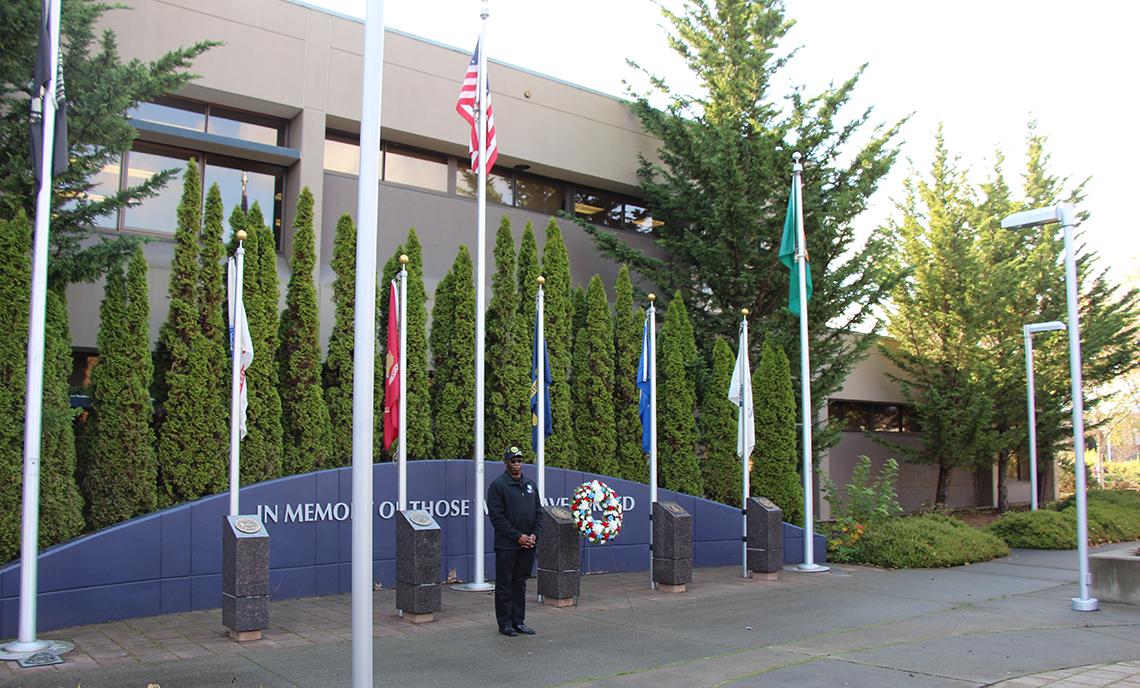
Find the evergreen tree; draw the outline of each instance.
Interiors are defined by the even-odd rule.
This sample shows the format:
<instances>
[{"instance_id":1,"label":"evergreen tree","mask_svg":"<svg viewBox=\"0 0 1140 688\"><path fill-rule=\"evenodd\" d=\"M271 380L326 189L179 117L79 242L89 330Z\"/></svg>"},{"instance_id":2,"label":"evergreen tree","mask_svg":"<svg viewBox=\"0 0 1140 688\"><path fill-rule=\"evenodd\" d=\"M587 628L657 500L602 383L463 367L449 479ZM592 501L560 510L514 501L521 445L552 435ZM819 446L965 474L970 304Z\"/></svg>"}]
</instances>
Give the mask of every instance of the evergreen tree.
<instances>
[{"instance_id":1,"label":"evergreen tree","mask_svg":"<svg viewBox=\"0 0 1140 688\"><path fill-rule=\"evenodd\" d=\"M587 328L588 312L588 305L584 288L580 285L572 291L571 304L571 310L572 316L571 329L572 333L576 336L578 332Z\"/></svg>"},{"instance_id":2,"label":"evergreen tree","mask_svg":"<svg viewBox=\"0 0 1140 688\"><path fill-rule=\"evenodd\" d=\"M246 378L248 391L247 436L241 441L241 484L249 484L280 477L282 461L282 408L278 384L280 371L276 360L279 289L273 233L265 224L259 205L256 201L246 217L236 209L231 223L234 233L243 228L246 232L243 294L254 350L254 359L247 370Z\"/></svg>"},{"instance_id":3,"label":"evergreen tree","mask_svg":"<svg viewBox=\"0 0 1140 688\"><path fill-rule=\"evenodd\" d=\"M227 484L228 457L224 446L217 442L217 402L210 394L207 378L211 371L210 342L202 333L199 307L198 260L202 205L200 180L196 161L191 159L183 178L183 194L178 210L178 223L168 291L170 304L167 320L160 329L155 374L158 472L158 506L164 507L199 498L223 490Z\"/></svg>"},{"instance_id":4,"label":"evergreen tree","mask_svg":"<svg viewBox=\"0 0 1140 688\"><path fill-rule=\"evenodd\" d=\"M572 292L567 251L557 222L552 218L548 224L543 252L544 299L545 335L551 366L551 406L553 434L545 440L545 453L547 466L574 469L575 457L569 381L568 377L571 367L571 342L573 337L571 303Z\"/></svg>"},{"instance_id":5,"label":"evergreen tree","mask_svg":"<svg viewBox=\"0 0 1140 688\"><path fill-rule=\"evenodd\" d=\"M435 384L439 390L435 421L436 459L468 459L474 456L475 394L474 380L475 354L475 304L473 262L466 246L460 245L457 256L447 277L446 295L433 308L433 324L442 319L451 322L446 328L451 340L441 340L446 355L442 358L433 351L436 375Z\"/></svg>"},{"instance_id":6,"label":"evergreen tree","mask_svg":"<svg viewBox=\"0 0 1140 688\"><path fill-rule=\"evenodd\" d=\"M402 353L406 362L406 372L407 388L402 392L406 396L408 459L433 459L432 414L429 389L430 383L427 361L428 354L426 293L423 274L423 252L415 228L410 228L404 250L409 259L406 267L408 272L407 287L407 351Z\"/></svg>"},{"instance_id":7,"label":"evergreen tree","mask_svg":"<svg viewBox=\"0 0 1140 688\"><path fill-rule=\"evenodd\" d=\"M156 505L157 468L151 424L152 408L149 391L153 368L150 349L147 261L140 247L130 261L126 282L115 272L108 272L98 334L99 358L91 373L90 389L95 431L82 488L87 507L86 522L94 531L153 511Z\"/></svg>"},{"instance_id":8,"label":"evergreen tree","mask_svg":"<svg viewBox=\"0 0 1140 688\"><path fill-rule=\"evenodd\" d=\"M658 371L658 468L660 475L659 483L663 488L692 495L702 495L700 470L696 454L698 435L695 417L697 402L694 385L687 371L695 364L697 356L695 340L683 301L683 295L679 290L667 308L661 338L660 366Z\"/></svg>"},{"instance_id":9,"label":"evergreen tree","mask_svg":"<svg viewBox=\"0 0 1140 688\"><path fill-rule=\"evenodd\" d=\"M120 236L113 238L95 234L90 229L119 208L154 195L173 177L174 170L163 171L141 184L122 191L101 187L93 194L92 178L109 164L115 164L130 149L137 134L125 114L139 103L178 91L195 77L185 71L196 58L218 42L202 42L172 51L151 62L121 60L113 31L95 32L104 12L121 8L113 4L68 1L61 4L60 53L65 75L68 106L69 169L54 179L50 240L52 245L48 279L55 289L74 282L92 282L108 269L120 269L139 242L139 238ZM0 4L0 99L7 104L0 114L0 219L14 220L21 211L28 217L34 217L37 185L33 177L28 140L29 87L32 81L42 6L38 0L10 0Z\"/></svg>"},{"instance_id":10,"label":"evergreen tree","mask_svg":"<svg viewBox=\"0 0 1140 688\"><path fill-rule=\"evenodd\" d=\"M798 525L803 523L803 487L797 473L796 412L789 361L784 351L765 340L759 368L753 374L756 441L751 461L750 490L752 496L766 497L782 509L784 521ZM732 450L735 457L735 438L732 439Z\"/></svg>"},{"instance_id":11,"label":"evergreen tree","mask_svg":"<svg viewBox=\"0 0 1140 688\"><path fill-rule=\"evenodd\" d=\"M286 310L281 315L279 360L281 364L280 388L282 393L283 457L282 475L302 474L325 467L330 460L329 438L330 434L328 410L320 386L321 355L319 337L319 312L314 281L315 253L313 226L313 196L306 186L299 197L294 224L293 253L290 263L292 273L286 295Z\"/></svg>"},{"instance_id":12,"label":"evergreen tree","mask_svg":"<svg viewBox=\"0 0 1140 688\"><path fill-rule=\"evenodd\" d=\"M332 286L335 312L335 323L329 340L328 355L323 370L324 376L323 383L330 422L330 460L325 468L351 465L353 453L353 379L354 361L356 265L356 228L349 213L343 213L339 219L336 228L331 266L336 276Z\"/></svg>"},{"instance_id":13,"label":"evergreen tree","mask_svg":"<svg viewBox=\"0 0 1140 688\"><path fill-rule=\"evenodd\" d=\"M615 421L617 477L636 482L648 483L648 456L642 449L642 429L639 413L640 391L636 384L641 348L641 334L646 313L640 309L634 316L632 290L628 267L623 266L619 271L615 288L615 299L613 325L615 346L614 371L614 409Z\"/></svg>"},{"instance_id":14,"label":"evergreen tree","mask_svg":"<svg viewBox=\"0 0 1140 688\"><path fill-rule=\"evenodd\" d=\"M629 246L621 236L581 222L603 255L629 267L668 293L681 290L698 331L704 359L711 360L711 347L717 336L732 339L742 307L753 312L757 342L768 335L794 359L799 356L798 318L787 311L789 275L777 262L791 180L793 151L804 153L803 199L805 227L815 289L809 308L813 412L819 410L838 389L875 339L865 324L874 320L874 309L889 294L893 279L877 267L886 258L883 240L876 235L859 248L850 222L863 210L898 153L890 147L899 125L864 133L870 110L847 123L840 119L840 110L850 102L859 74L810 98L797 88L787 95L772 91L780 70L793 56L778 54L778 45L792 27L779 0L693 0L680 14L662 9L673 47L700 81L697 93L671 88L666 78L652 77L652 90L667 100L664 109L650 105L650 94L634 94L632 108L647 133L661 142L658 164L643 157L639 176L657 237L650 253ZM822 451L838 440L838 432L817 429L813 445Z\"/></svg>"},{"instance_id":15,"label":"evergreen tree","mask_svg":"<svg viewBox=\"0 0 1140 688\"><path fill-rule=\"evenodd\" d=\"M535 320L537 309L538 278L540 274L539 256L533 227L529 219L523 231L518 254L518 307L516 315L516 337L514 349L514 356L517 361L525 361L526 369L524 376L527 386L524 416L527 419L524 444L518 446L531 446L533 435L531 429L531 411L529 405L530 374L533 370L533 353Z\"/></svg>"},{"instance_id":16,"label":"evergreen tree","mask_svg":"<svg viewBox=\"0 0 1140 688\"><path fill-rule=\"evenodd\" d=\"M230 395L232 364L225 310L226 298L223 259L225 248L222 242L224 231L224 208L219 187L215 182L207 193L200 237L198 307L201 333L205 339L208 370L204 383L204 389L214 410L209 416L213 421L209 431L220 452L228 457L229 445Z\"/></svg>"},{"instance_id":17,"label":"evergreen tree","mask_svg":"<svg viewBox=\"0 0 1140 688\"><path fill-rule=\"evenodd\" d=\"M491 298L486 317L486 391L485 396L486 418L484 445L489 455L494 455L500 446L525 446L530 435L529 390L528 370L532 360L529 355L519 356L519 304L516 292L515 249L509 218L504 214L497 233L494 254L496 271L492 278Z\"/></svg>"},{"instance_id":18,"label":"evergreen tree","mask_svg":"<svg viewBox=\"0 0 1140 688\"><path fill-rule=\"evenodd\" d=\"M713 347L713 368L711 385L704 396L701 412L701 428L706 451L703 469L705 497L735 507L741 506L742 488L742 470L741 458L736 454L738 425L738 407L727 399L735 363L735 357L725 339L719 337Z\"/></svg>"},{"instance_id":19,"label":"evergreen tree","mask_svg":"<svg viewBox=\"0 0 1140 688\"><path fill-rule=\"evenodd\" d=\"M575 433L577 452L577 469L607 476L617 476L614 394L614 335L606 292L600 276L596 275L590 280L588 296L587 327L580 331L575 353L576 373L575 385L580 394L580 411L576 417ZM578 360L582 356L585 360L583 366L579 367ZM579 354L579 350L584 350L584 357Z\"/></svg>"}]
</instances>

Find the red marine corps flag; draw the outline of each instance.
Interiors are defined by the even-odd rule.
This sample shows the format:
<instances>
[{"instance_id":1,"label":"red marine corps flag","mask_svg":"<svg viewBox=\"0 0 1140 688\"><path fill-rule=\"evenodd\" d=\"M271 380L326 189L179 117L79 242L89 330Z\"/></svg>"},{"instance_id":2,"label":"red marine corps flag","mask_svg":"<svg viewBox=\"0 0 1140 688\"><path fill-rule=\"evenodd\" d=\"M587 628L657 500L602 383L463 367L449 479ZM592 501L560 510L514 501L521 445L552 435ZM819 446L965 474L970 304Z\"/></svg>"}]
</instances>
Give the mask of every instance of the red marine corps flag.
<instances>
[{"instance_id":1,"label":"red marine corps flag","mask_svg":"<svg viewBox=\"0 0 1140 688\"><path fill-rule=\"evenodd\" d=\"M384 447L387 451L398 435L399 423L399 398L401 393L399 381L400 351L399 346L396 287L394 280L390 286L385 383L384 428Z\"/></svg>"}]
</instances>

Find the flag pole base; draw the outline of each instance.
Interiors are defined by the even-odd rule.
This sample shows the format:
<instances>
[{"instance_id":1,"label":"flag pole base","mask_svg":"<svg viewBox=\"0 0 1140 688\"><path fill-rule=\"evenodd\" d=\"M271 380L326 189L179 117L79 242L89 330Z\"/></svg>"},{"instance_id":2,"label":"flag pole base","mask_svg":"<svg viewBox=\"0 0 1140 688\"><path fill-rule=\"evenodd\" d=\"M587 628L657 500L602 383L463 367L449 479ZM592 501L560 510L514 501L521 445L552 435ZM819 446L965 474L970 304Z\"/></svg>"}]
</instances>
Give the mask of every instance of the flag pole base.
<instances>
[{"instance_id":1,"label":"flag pole base","mask_svg":"<svg viewBox=\"0 0 1140 688\"><path fill-rule=\"evenodd\" d=\"M56 655L64 654L74 649L74 644L66 641L37 639L27 643L14 641L0 648L0 661L16 661L28 658L34 654L45 652Z\"/></svg>"},{"instance_id":2,"label":"flag pole base","mask_svg":"<svg viewBox=\"0 0 1140 688\"><path fill-rule=\"evenodd\" d=\"M808 573L815 573L826 572L830 570L830 567L818 565L818 564L813 563L811 564L801 564L793 566L789 566L785 567L785 570Z\"/></svg>"},{"instance_id":3,"label":"flag pole base","mask_svg":"<svg viewBox=\"0 0 1140 688\"><path fill-rule=\"evenodd\" d=\"M483 582L471 582L449 586L453 591L467 592L485 592L495 590L495 583L485 581Z\"/></svg>"},{"instance_id":4,"label":"flag pole base","mask_svg":"<svg viewBox=\"0 0 1140 688\"><path fill-rule=\"evenodd\" d=\"M1071 609L1074 611L1097 611L1099 608L1098 600L1095 598L1071 598Z\"/></svg>"}]
</instances>

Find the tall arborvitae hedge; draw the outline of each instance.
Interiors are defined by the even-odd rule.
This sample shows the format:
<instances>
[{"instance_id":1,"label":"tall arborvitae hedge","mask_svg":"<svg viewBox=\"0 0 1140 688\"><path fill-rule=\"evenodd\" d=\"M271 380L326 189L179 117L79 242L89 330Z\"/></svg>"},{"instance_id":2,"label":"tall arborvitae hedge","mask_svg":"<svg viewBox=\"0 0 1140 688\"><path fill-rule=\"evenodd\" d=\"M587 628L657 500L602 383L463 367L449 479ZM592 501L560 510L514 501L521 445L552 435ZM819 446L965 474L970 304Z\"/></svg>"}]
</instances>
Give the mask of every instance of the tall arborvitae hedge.
<instances>
[{"instance_id":1,"label":"tall arborvitae hedge","mask_svg":"<svg viewBox=\"0 0 1140 688\"><path fill-rule=\"evenodd\" d=\"M543 252L544 299L545 335L551 366L551 403L553 434L545 440L545 454L547 466L575 469L575 458L569 375L571 367L572 317L571 306L572 290L567 250L558 223L552 218L548 224Z\"/></svg>"},{"instance_id":2,"label":"tall arborvitae hedge","mask_svg":"<svg viewBox=\"0 0 1140 688\"><path fill-rule=\"evenodd\" d=\"M313 222L313 195L305 186L298 200L294 223L293 252L290 263L292 273L286 295L286 309L281 315L279 360L281 365L280 389L282 394L283 454L283 476L305 473L324 467L330 459L328 410L323 397L320 382L321 360L318 306L314 281L315 253Z\"/></svg>"},{"instance_id":3,"label":"tall arborvitae hedge","mask_svg":"<svg viewBox=\"0 0 1140 688\"><path fill-rule=\"evenodd\" d=\"M487 456L495 456L509 446L523 447L530 437L529 406L529 379L530 355L518 356L519 325L518 318L519 303L516 291L516 263L515 248L509 218L502 216L493 253L496 271L492 276L491 296L486 318L486 385L485 402L486 414L484 447Z\"/></svg>"},{"instance_id":4,"label":"tall arborvitae hedge","mask_svg":"<svg viewBox=\"0 0 1140 688\"><path fill-rule=\"evenodd\" d=\"M100 326L97 338L99 357L91 372L90 391L94 432L83 482L81 486L86 505L86 519L90 529L100 529L154 510L156 503L156 462L151 424L152 410L149 389L152 373L149 333L149 310L146 259L140 247L131 260L126 284L121 273L113 270L106 275L105 296L100 309Z\"/></svg>"},{"instance_id":5,"label":"tall arborvitae hedge","mask_svg":"<svg viewBox=\"0 0 1140 688\"><path fill-rule=\"evenodd\" d=\"M664 326L661 335L661 351L658 370L658 452L659 483L663 488L693 495L702 495L701 475L695 450L698 437L695 417L696 401L695 385L688 372L697 359L695 339L682 299L682 293L678 291L666 310Z\"/></svg>"},{"instance_id":6,"label":"tall arborvitae hedge","mask_svg":"<svg viewBox=\"0 0 1140 688\"><path fill-rule=\"evenodd\" d=\"M784 351L765 340L760 367L753 373L756 443L752 457L751 495L766 497L782 508L785 522L803 524L803 489L796 470L797 461L796 440L796 415L789 360Z\"/></svg>"},{"instance_id":7,"label":"tall arborvitae hedge","mask_svg":"<svg viewBox=\"0 0 1140 688\"><path fill-rule=\"evenodd\" d=\"M585 334L578 346L585 349L585 367L576 366L576 373L582 377L573 382L579 393L580 412L576 416L577 469L608 476L617 476L614 394L614 335L607 296L600 276L596 275L590 281L587 297L587 326L579 332ZM576 350L576 359L581 358Z\"/></svg>"},{"instance_id":8,"label":"tall arborvitae hedge","mask_svg":"<svg viewBox=\"0 0 1140 688\"><path fill-rule=\"evenodd\" d=\"M403 392L406 396L407 420L407 459L433 459L432 412L429 396L430 377L428 371L427 314L423 267L423 252L415 228L410 228L403 252L408 256L407 333L407 351L403 353L406 363L407 389Z\"/></svg>"},{"instance_id":9,"label":"tall arborvitae hedge","mask_svg":"<svg viewBox=\"0 0 1140 688\"><path fill-rule=\"evenodd\" d=\"M210 431L219 451L228 456L229 447L230 393L232 370L226 312L224 246L223 242L225 215L220 189L216 183L211 185L206 197L200 237L198 307L201 331L207 342L206 353L209 369L206 379L206 389L216 410L209 415L214 421Z\"/></svg>"},{"instance_id":10,"label":"tall arborvitae hedge","mask_svg":"<svg viewBox=\"0 0 1140 688\"><path fill-rule=\"evenodd\" d=\"M332 285L335 320L328 346L328 354L323 371L323 382L331 429L330 447L331 453L330 460L323 468L351 465L353 445L353 379L354 361L356 265L356 228L349 214L343 213L337 222L331 261L331 266L336 276Z\"/></svg>"},{"instance_id":11,"label":"tall arborvitae hedge","mask_svg":"<svg viewBox=\"0 0 1140 688\"><path fill-rule=\"evenodd\" d=\"M259 205L256 201L244 218L238 209L232 215L231 227L235 232L243 226L248 235L244 244L245 252L243 297L254 348L254 359L247 371L246 378L249 402L247 413L247 435L241 443L241 484L248 484L280 477L282 461L282 407L278 384L280 372L276 359L278 336L278 313L279 291L276 255L272 230L265 225Z\"/></svg>"},{"instance_id":12,"label":"tall arborvitae hedge","mask_svg":"<svg viewBox=\"0 0 1140 688\"><path fill-rule=\"evenodd\" d=\"M447 292L433 308L433 321L443 318L449 321L450 342L441 338L441 353L433 352L436 376L434 383L438 391L435 422L436 459L472 459L474 450L475 398L475 297L472 259L466 246L461 245L447 278Z\"/></svg>"},{"instance_id":13,"label":"tall arborvitae hedge","mask_svg":"<svg viewBox=\"0 0 1140 688\"><path fill-rule=\"evenodd\" d=\"M526 367L525 378L527 389L526 409L524 411L527 427L523 446L531 447L533 438L529 402L530 375L533 365L533 350L536 309L536 300L538 289L537 279L540 275L540 268L537 244L532 224L528 219L523 231L518 254L517 282L518 286L518 307L516 317L516 337L514 353L516 360L524 362Z\"/></svg>"},{"instance_id":14,"label":"tall arborvitae hedge","mask_svg":"<svg viewBox=\"0 0 1140 688\"><path fill-rule=\"evenodd\" d=\"M61 290L48 289L46 302L39 501L39 548L43 548L77 536L84 530L83 501L75 481L76 457L74 426L77 411L71 408L68 379L73 367L72 349L66 300Z\"/></svg>"},{"instance_id":15,"label":"tall arborvitae hedge","mask_svg":"<svg viewBox=\"0 0 1140 688\"><path fill-rule=\"evenodd\" d=\"M613 322L615 348L614 365L614 389L613 393L615 424L617 477L637 482L648 483L648 455L642 451L642 429L639 413L640 396L636 381L641 349L641 338L645 314L640 308L636 317L633 312L632 288L627 267L623 266L619 271L615 287L615 298Z\"/></svg>"},{"instance_id":16,"label":"tall arborvitae hedge","mask_svg":"<svg viewBox=\"0 0 1140 688\"><path fill-rule=\"evenodd\" d=\"M735 364L735 358L727 342L719 337L713 347L713 368L710 387L705 391L702 407L700 423L706 452L703 470L705 497L736 507L741 506L743 470L741 458L736 455L737 437L737 407L727 397Z\"/></svg>"},{"instance_id":17,"label":"tall arborvitae hedge","mask_svg":"<svg viewBox=\"0 0 1140 688\"><path fill-rule=\"evenodd\" d=\"M0 322L9 324L7 334L0 338L0 416L3 420L0 424L0 561L7 562L19 556L20 548L23 458L28 321L30 299L32 231L26 217L20 212L12 221L0 220Z\"/></svg>"},{"instance_id":18,"label":"tall arborvitae hedge","mask_svg":"<svg viewBox=\"0 0 1140 688\"><path fill-rule=\"evenodd\" d=\"M168 318L160 329L156 376L156 403L159 506L164 507L199 498L226 489L228 464L226 446L217 442L218 405L210 393L211 343L202 333L199 309L199 237L201 230L201 201L200 180L196 161L190 160L183 178L183 194L178 210L178 220L168 294L170 303Z\"/></svg>"}]
</instances>

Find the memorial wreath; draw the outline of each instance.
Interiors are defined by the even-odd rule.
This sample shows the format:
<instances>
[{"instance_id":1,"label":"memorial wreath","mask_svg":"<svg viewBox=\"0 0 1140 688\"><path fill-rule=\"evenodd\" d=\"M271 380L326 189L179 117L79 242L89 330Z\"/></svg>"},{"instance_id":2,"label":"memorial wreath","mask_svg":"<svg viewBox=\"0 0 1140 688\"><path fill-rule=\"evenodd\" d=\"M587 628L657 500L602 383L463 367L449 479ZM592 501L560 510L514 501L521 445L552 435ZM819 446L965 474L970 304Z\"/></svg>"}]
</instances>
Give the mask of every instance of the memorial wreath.
<instances>
[{"instance_id":1,"label":"memorial wreath","mask_svg":"<svg viewBox=\"0 0 1140 688\"><path fill-rule=\"evenodd\" d=\"M610 487L596 479L580 485L573 494L572 509L576 526L581 534L589 540L590 544L602 544L614 538L621 531L623 512L621 501ZM593 509L600 509L605 513L601 519L595 519L592 514Z\"/></svg>"}]
</instances>

